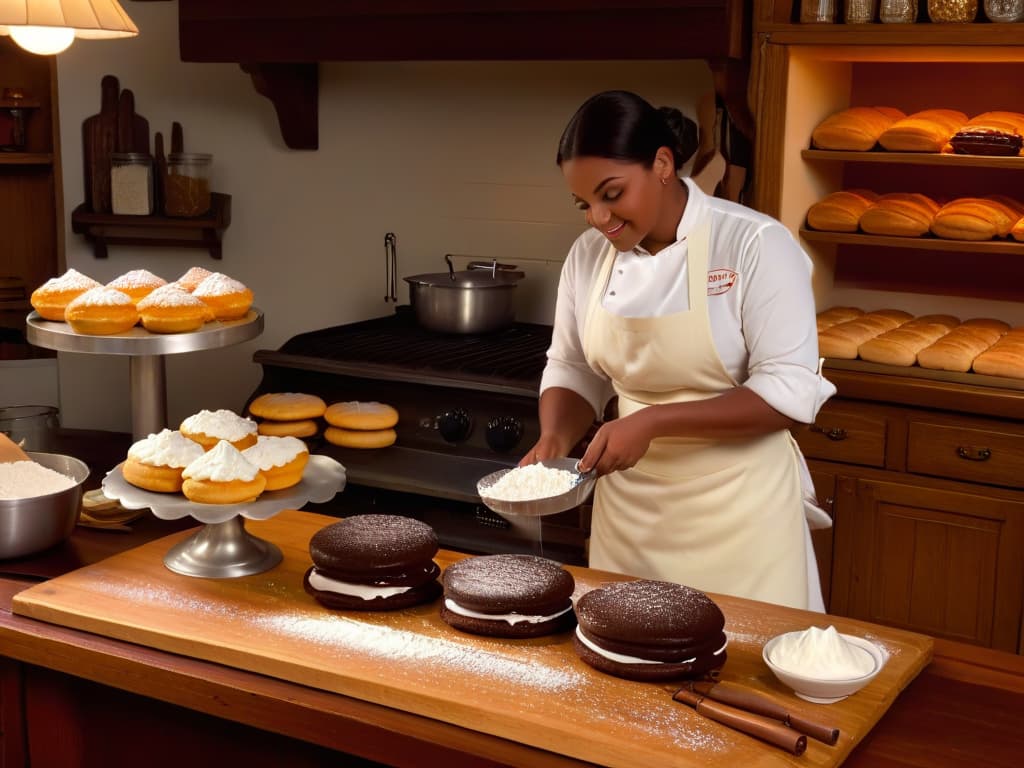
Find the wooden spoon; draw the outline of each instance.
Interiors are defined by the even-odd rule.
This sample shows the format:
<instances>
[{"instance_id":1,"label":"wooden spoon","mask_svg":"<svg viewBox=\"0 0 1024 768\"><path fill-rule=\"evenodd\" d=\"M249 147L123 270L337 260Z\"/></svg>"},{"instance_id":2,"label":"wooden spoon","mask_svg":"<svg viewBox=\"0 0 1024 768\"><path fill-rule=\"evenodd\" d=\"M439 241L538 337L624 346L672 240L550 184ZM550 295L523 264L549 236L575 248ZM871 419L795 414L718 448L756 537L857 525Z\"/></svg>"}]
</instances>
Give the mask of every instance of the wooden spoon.
<instances>
[{"instance_id":1,"label":"wooden spoon","mask_svg":"<svg viewBox=\"0 0 1024 768\"><path fill-rule=\"evenodd\" d=\"M5 463L21 461L29 461L31 460L22 448L8 437L6 433L0 432L0 463Z\"/></svg>"}]
</instances>

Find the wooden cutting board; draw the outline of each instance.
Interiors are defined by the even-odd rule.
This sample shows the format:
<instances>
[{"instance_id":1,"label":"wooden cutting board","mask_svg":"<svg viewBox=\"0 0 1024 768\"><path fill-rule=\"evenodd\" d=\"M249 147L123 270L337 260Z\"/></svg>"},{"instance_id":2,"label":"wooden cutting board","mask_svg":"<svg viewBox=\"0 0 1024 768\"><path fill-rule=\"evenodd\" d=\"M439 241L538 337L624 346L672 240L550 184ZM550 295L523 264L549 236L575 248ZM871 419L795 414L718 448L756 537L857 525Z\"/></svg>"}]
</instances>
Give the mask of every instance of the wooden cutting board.
<instances>
[{"instance_id":1,"label":"wooden cutting board","mask_svg":"<svg viewBox=\"0 0 1024 768\"><path fill-rule=\"evenodd\" d=\"M930 659L932 643L929 637L859 622L723 596L713 596L724 612L730 644L722 678L768 693L795 712L838 726L843 734L835 748L808 739L808 749L800 758L706 719L670 697L678 686L625 681L597 672L580 661L573 650L570 632L531 640L486 639L457 632L439 619L437 602L404 611L383 613L328 611L303 592L302 577L309 565L308 541L315 532L337 518L289 510L265 521L246 521L249 531L280 546L285 557L281 565L266 573L235 579L199 579L174 574L161 564L165 552L190 532L169 536L24 590L13 599L17 614L279 678L414 713L602 765L641 768L653 766L837 766ZM840 631L867 637L885 647L891 657L875 681L854 696L833 705L815 705L798 699L776 681L761 659L761 646L775 634L830 622ZM577 595L619 576L570 566L577 582ZM436 559L443 568L463 555L442 550Z\"/></svg>"}]
</instances>

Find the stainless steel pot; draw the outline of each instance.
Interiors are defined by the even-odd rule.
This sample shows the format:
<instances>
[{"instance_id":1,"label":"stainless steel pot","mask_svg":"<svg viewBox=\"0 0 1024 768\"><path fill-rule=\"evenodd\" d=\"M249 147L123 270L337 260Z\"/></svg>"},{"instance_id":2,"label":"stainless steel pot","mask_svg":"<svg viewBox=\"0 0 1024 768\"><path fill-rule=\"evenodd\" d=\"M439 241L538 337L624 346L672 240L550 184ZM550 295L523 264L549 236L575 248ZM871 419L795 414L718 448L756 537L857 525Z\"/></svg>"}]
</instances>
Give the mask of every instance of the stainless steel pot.
<instances>
[{"instance_id":1,"label":"stainless steel pot","mask_svg":"<svg viewBox=\"0 0 1024 768\"><path fill-rule=\"evenodd\" d=\"M464 271L455 271L451 255L445 255L449 272L417 275L403 278L409 285L410 302L418 322L427 329L440 332L465 334L484 333L499 330L511 325L515 316L514 298L516 283L526 275L513 266L491 262L470 262Z\"/></svg>"}]
</instances>

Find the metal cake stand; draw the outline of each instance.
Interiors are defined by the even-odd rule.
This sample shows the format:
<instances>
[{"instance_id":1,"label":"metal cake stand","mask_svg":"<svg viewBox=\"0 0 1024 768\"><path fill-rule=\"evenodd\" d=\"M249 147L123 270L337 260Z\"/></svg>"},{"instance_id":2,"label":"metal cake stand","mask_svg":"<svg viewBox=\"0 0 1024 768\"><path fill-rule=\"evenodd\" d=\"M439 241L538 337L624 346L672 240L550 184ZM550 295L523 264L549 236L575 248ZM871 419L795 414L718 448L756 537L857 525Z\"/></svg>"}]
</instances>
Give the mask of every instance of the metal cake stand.
<instances>
[{"instance_id":1,"label":"metal cake stand","mask_svg":"<svg viewBox=\"0 0 1024 768\"><path fill-rule=\"evenodd\" d=\"M299 484L290 488L264 493L253 502L225 505L195 503L181 495L151 492L132 485L124 479L120 464L108 473L102 483L104 495L118 500L127 509L149 508L158 518L170 520L191 516L205 525L198 531L172 547L163 558L166 568L182 575L209 578L232 578L264 572L276 566L283 558L280 549L272 543L254 536L245 530L244 519L264 520L285 509L299 509L308 502L321 503L328 501L344 488L346 480L345 468L329 456L311 455Z\"/></svg>"},{"instance_id":2,"label":"metal cake stand","mask_svg":"<svg viewBox=\"0 0 1024 768\"><path fill-rule=\"evenodd\" d=\"M130 379L132 430L134 440L140 440L167 427L165 355L214 349L241 343L262 334L264 323L263 312L253 307L244 317L237 320L209 322L197 331L174 334L154 334L139 326L122 333L102 336L78 334L67 323L45 320L34 311L27 316L27 340L37 346L65 352L130 356Z\"/></svg>"}]
</instances>

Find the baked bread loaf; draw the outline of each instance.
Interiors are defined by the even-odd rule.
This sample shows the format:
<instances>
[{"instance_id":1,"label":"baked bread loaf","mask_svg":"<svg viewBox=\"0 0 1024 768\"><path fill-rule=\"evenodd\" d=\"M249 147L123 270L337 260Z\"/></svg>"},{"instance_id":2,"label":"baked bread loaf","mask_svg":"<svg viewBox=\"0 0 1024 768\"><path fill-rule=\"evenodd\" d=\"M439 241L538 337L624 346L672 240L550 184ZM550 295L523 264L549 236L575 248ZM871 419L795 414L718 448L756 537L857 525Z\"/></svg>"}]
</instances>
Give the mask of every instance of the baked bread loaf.
<instances>
[{"instance_id":1,"label":"baked bread loaf","mask_svg":"<svg viewBox=\"0 0 1024 768\"><path fill-rule=\"evenodd\" d=\"M919 325L943 325L949 332L958 326L962 323L956 316L944 314L929 314L916 317L906 323L903 327L913 327Z\"/></svg>"},{"instance_id":2,"label":"baked bread loaf","mask_svg":"<svg viewBox=\"0 0 1024 768\"><path fill-rule=\"evenodd\" d=\"M1017 327L1004 334L999 340L988 349L977 356L973 362L972 367L973 371L980 374L1013 378L1024 378L1024 327Z\"/></svg>"},{"instance_id":3,"label":"baked bread loaf","mask_svg":"<svg viewBox=\"0 0 1024 768\"><path fill-rule=\"evenodd\" d=\"M854 319L831 326L818 335L820 356L842 359L856 359L860 346L871 339L897 327L910 320L913 316L900 310L883 310L867 313Z\"/></svg>"},{"instance_id":4,"label":"baked bread loaf","mask_svg":"<svg viewBox=\"0 0 1024 768\"><path fill-rule=\"evenodd\" d=\"M841 322L845 322L865 314L860 308L843 306L838 306L824 310L816 315L817 329L819 333L828 328Z\"/></svg>"},{"instance_id":5,"label":"baked bread loaf","mask_svg":"<svg viewBox=\"0 0 1024 768\"><path fill-rule=\"evenodd\" d=\"M909 152L941 152L953 135L969 121L966 114L957 110L947 109L929 109L914 113L895 122L880 135L878 141L886 150Z\"/></svg>"},{"instance_id":6,"label":"baked bread loaf","mask_svg":"<svg viewBox=\"0 0 1024 768\"><path fill-rule=\"evenodd\" d=\"M978 115L970 119L950 140L950 151L957 154L968 154L994 156L1015 156L1020 154L1024 143L1024 114L1005 111L990 111Z\"/></svg>"},{"instance_id":7,"label":"baked bread loaf","mask_svg":"<svg viewBox=\"0 0 1024 768\"><path fill-rule=\"evenodd\" d=\"M1010 234L1016 241L1024 241L1024 217L1021 217L1013 226L1011 229Z\"/></svg>"},{"instance_id":8,"label":"baked bread loaf","mask_svg":"<svg viewBox=\"0 0 1024 768\"><path fill-rule=\"evenodd\" d=\"M860 346L858 352L860 358L870 362L899 366L911 366L915 364L919 352L949 332L947 326L940 324L933 324L910 322L867 341Z\"/></svg>"},{"instance_id":9,"label":"baked bread loaf","mask_svg":"<svg viewBox=\"0 0 1024 768\"><path fill-rule=\"evenodd\" d=\"M863 151L871 150L876 145L881 134L895 122L905 117L905 113L895 108L887 107L852 107L830 115L812 131L812 144L814 148L830 150Z\"/></svg>"},{"instance_id":10,"label":"baked bread loaf","mask_svg":"<svg viewBox=\"0 0 1024 768\"><path fill-rule=\"evenodd\" d=\"M859 222L861 230L867 233L878 235L919 237L929 232L933 218L940 206L928 196L920 193L889 193L880 196L861 216Z\"/></svg>"},{"instance_id":11,"label":"baked bread loaf","mask_svg":"<svg viewBox=\"0 0 1024 768\"><path fill-rule=\"evenodd\" d=\"M939 237L946 239L973 241L981 241L1007 236L1020 217L1019 213L1002 200L990 198L963 197L954 200L942 206L935 214L930 228L932 233Z\"/></svg>"},{"instance_id":12,"label":"baked bread loaf","mask_svg":"<svg viewBox=\"0 0 1024 768\"><path fill-rule=\"evenodd\" d=\"M807 225L815 230L841 232L857 232L862 214L880 197L870 190L854 189L838 191L830 194L810 207L807 213Z\"/></svg>"},{"instance_id":13,"label":"baked bread loaf","mask_svg":"<svg viewBox=\"0 0 1024 768\"><path fill-rule=\"evenodd\" d=\"M399 610L432 601L441 594L442 588L437 579L441 569L432 559L439 549L437 535L429 525L413 518L395 515L368 514L349 517L320 529L310 538L309 549L312 565L305 573L303 583L305 591L326 608L371 611Z\"/></svg>"},{"instance_id":14,"label":"baked bread loaf","mask_svg":"<svg viewBox=\"0 0 1024 768\"><path fill-rule=\"evenodd\" d=\"M965 372L969 371L975 358L996 342L1010 326L1000 321L984 319L967 320L927 347L918 352L918 364L923 368L948 371Z\"/></svg>"},{"instance_id":15,"label":"baked bread loaf","mask_svg":"<svg viewBox=\"0 0 1024 768\"><path fill-rule=\"evenodd\" d=\"M92 288L101 287L99 282L73 269L69 269L62 275L48 280L33 291L30 297L30 304L43 319L61 322L65 321L65 309L70 302Z\"/></svg>"}]
</instances>

